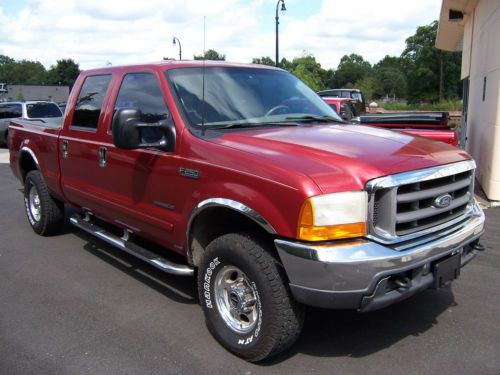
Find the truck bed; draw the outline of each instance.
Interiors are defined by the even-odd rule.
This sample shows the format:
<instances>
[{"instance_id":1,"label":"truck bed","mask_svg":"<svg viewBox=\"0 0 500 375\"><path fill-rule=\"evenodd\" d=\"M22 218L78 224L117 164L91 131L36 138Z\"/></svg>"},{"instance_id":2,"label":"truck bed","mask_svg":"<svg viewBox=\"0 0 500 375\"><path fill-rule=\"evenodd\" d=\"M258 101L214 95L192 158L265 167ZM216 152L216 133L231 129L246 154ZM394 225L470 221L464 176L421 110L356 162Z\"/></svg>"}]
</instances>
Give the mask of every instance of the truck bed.
<instances>
[{"instance_id":1,"label":"truck bed","mask_svg":"<svg viewBox=\"0 0 500 375\"><path fill-rule=\"evenodd\" d=\"M38 121L20 120L12 120L9 127L10 161L11 168L16 177L23 182L24 178L17 167L23 160L18 160L19 154L23 147L29 147L37 157L36 159L43 174L46 183L51 193L60 198L63 196L60 185L59 145L59 134L61 130L61 126L57 124L43 123Z\"/></svg>"},{"instance_id":2,"label":"truck bed","mask_svg":"<svg viewBox=\"0 0 500 375\"><path fill-rule=\"evenodd\" d=\"M409 134L422 136L431 139L447 143L454 146L458 145L458 138L456 132L450 128L448 124L449 114L446 112L407 112L403 113L368 114L360 116L360 123L364 125L379 127L395 130L399 130Z\"/></svg>"}]
</instances>

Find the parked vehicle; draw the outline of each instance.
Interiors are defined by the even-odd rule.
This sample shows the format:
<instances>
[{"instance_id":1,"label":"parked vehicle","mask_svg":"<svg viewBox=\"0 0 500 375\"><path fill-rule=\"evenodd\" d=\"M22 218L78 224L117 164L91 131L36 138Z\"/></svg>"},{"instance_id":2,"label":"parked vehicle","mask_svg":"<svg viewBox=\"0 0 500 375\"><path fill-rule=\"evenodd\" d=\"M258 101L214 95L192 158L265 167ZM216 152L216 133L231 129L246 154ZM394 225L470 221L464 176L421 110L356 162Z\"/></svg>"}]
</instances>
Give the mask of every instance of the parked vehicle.
<instances>
[{"instance_id":1,"label":"parked vehicle","mask_svg":"<svg viewBox=\"0 0 500 375\"><path fill-rule=\"evenodd\" d=\"M46 124L60 126L62 121L62 113L55 103L43 101L27 101L25 102L6 102L0 103L0 146L5 146L7 143L8 127L11 120L20 118L32 121L37 121Z\"/></svg>"},{"instance_id":2,"label":"parked vehicle","mask_svg":"<svg viewBox=\"0 0 500 375\"><path fill-rule=\"evenodd\" d=\"M348 122L359 122L359 118L354 115L356 113L355 102L354 100L346 98L334 97L323 97L322 99L344 120Z\"/></svg>"},{"instance_id":3,"label":"parked vehicle","mask_svg":"<svg viewBox=\"0 0 500 375\"><path fill-rule=\"evenodd\" d=\"M365 98L362 92L358 89L348 89L345 88L341 89L329 89L317 92L322 97L334 97L351 99L355 100L355 106L356 110L353 113L354 117L358 117L365 113L366 113L366 109L367 105Z\"/></svg>"},{"instance_id":4,"label":"parked vehicle","mask_svg":"<svg viewBox=\"0 0 500 375\"><path fill-rule=\"evenodd\" d=\"M47 235L57 232L63 225L65 203L77 209L70 219L71 224L173 275L197 276L199 297L209 331L226 349L249 361L260 361L289 347L301 333L305 305L367 312L393 304L427 288L442 288L458 277L461 268L483 248L478 241L483 232L484 215L473 197L475 163L468 154L445 144L382 129L345 124L322 99L290 73L271 67L200 61L166 61L162 63L88 70L80 74L70 95L62 129L14 119L9 137L10 167L24 185L24 201L28 220L36 234Z\"/></svg>"},{"instance_id":5,"label":"parked vehicle","mask_svg":"<svg viewBox=\"0 0 500 375\"><path fill-rule=\"evenodd\" d=\"M447 143L453 146L458 146L458 136L456 130L450 129L449 124L449 112L403 112L401 113L365 114L360 117L360 123L366 125L390 129L393 130L399 130L406 133L417 135Z\"/></svg>"}]
</instances>

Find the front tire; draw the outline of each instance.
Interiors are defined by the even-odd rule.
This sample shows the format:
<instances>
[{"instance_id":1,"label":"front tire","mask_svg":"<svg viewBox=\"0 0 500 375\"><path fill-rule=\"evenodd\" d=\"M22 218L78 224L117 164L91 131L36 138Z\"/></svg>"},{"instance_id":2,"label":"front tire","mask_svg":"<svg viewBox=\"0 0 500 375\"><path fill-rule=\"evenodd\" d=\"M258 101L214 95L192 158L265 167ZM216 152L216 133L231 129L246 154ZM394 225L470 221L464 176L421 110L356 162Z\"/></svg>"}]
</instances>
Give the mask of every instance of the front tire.
<instances>
[{"instance_id":1,"label":"front tire","mask_svg":"<svg viewBox=\"0 0 500 375\"><path fill-rule=\"evenodd\" d=\"M51 196L40 172L36 170L29 172L26 176L24 190L24 197L26 213L30 224L32 228L37 234L45 236L51 235L61 230L64 224L64 205Z\"/></svg>"},{"instance_id":2,"label":"front tire","mask_svg":"<svg viewBox=\"0 0 500 375\"><path fill-rule=\"evenodd\" d=\"M289 289L284 272L280 264L261 243L247 234L239 233L231 233L217 238L208 245L200 265L198 275L198 288L200 301L205 314L207 326L214 337L229 351L251 362L256 362L277 354L292 345L300 335L304 316L303 307L294 301Z\"/></svg>"}]
</instances>

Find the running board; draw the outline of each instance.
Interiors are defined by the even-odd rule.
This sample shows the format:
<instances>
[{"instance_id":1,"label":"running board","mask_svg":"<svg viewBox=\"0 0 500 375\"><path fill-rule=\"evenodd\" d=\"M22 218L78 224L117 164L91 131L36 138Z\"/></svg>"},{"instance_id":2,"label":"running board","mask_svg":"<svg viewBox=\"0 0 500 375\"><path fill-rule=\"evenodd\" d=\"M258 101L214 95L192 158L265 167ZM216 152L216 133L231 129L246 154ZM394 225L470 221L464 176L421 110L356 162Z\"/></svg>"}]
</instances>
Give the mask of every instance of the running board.
<instances>
[{"instance_id":1,"label":"running board","mask_svg":"<svg viewBox=\"0 0 500 375\"><path fill-rule=\"evenodd\" d=\"M156 254L138 245L119 237L92 223L88 220L83 219L80 215L75 214L70 217L71 224L100 239L142 260L167 273L185 276L194 276L194 270L191 266L177 264L159 256Z\"/></svg>"}]
</instances>

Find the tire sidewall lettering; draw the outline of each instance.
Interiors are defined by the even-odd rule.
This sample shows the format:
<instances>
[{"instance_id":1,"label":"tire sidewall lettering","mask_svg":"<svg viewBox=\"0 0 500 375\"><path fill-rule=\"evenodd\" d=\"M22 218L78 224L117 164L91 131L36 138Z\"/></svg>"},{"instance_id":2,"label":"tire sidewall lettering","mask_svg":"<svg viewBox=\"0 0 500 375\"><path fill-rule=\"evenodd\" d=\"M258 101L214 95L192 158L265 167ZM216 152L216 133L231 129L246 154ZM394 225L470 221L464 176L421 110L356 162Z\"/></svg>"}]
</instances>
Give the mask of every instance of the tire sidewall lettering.
<instances>
[{"instance_id":1,"label":"tire sidewall lettering","mask_svg":"<svg viewBox=\"0 0 500 375\"><path fill-rule=\"evenodd\" d=\"M203 281L204 279L203 286L204 291L203 293L205 306L209 309L213 309L213 303L211 283L212 278L215 268L221 264L217 256L209 264L205 271Z\"/></svg>"}]
</instances>

